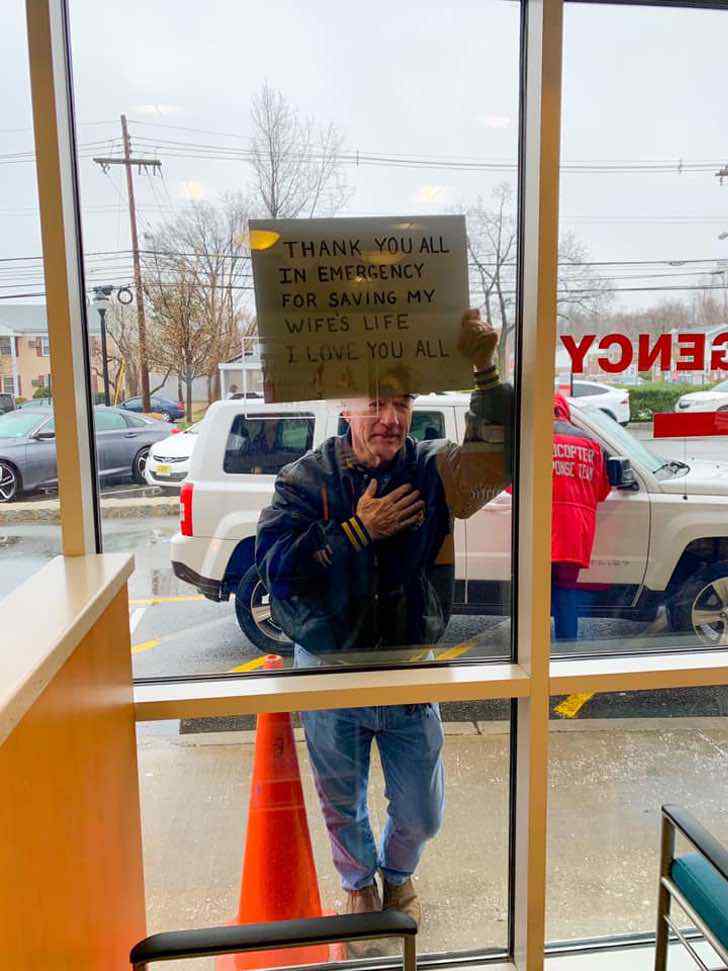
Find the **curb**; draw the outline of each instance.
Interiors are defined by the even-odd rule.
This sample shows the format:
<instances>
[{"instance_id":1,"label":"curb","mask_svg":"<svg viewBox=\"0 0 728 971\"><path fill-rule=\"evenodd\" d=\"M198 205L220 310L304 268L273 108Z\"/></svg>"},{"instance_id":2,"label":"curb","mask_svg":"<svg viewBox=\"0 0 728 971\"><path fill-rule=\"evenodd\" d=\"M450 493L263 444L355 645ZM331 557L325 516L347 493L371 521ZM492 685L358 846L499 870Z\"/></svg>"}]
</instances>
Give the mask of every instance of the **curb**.
<instances>
[{"instance_id":1,"label":"curb","mask_svg":"<svg viewBox=\"0 0 728 971\"><path fill-rule=\"evenodd\" d=\"M177 496L159 496L148 498L117 498L101 499L102 519L121 519L175 517L179 517L179 500ZM57 498L45 501L12 503L0 507L0 526L34 523L60 524L60 506Z\"/></svg>"},{"instance_id":2,"label":"curb","mask_svg":"<svg viewBox=\"0 0 728 971\"><path fill-rule=\"evenodd\" d=\"M719 731L724 734L726 729L723 717L711 716L690 716L671 718L657 715L657 717L578 719L573 720L551 719L549 723L549 732L562 734L623 733L660 734L680 732L690 732L707 733ZM202 747L220 745L254 745L256 738L256 730L234 730L214 732L192 732L181 735L170 733L141 736L140 745L153 745L162 742L185 747ZM442 722L445 737L456 737L486 741L488 737L505 736L510 735L510 720L500 720L485 722ZM304 742L303 728L294 727L295 742Z\"/></svg>"}]
</instances>

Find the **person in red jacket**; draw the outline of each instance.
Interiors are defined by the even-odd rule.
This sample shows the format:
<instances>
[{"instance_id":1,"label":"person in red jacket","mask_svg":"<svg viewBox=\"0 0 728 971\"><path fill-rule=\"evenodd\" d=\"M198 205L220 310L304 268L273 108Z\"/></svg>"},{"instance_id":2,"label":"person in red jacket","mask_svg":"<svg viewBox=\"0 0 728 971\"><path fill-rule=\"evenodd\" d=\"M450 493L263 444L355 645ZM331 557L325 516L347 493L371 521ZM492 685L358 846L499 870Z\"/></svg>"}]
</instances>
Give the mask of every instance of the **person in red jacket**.
<instances>
[{"instance_id":1,"label":"person in red jacket","mask_svg":"<svg viewBox=\"0 0 728 971\"><path fill-rule=\"evenodd\" d=\"M572 640L577 638L579 608L582 598L577 583L580 570L589 567L595 537L597 505L609 495L610 487L607 471L607 457L599 442L586 432L572 424L569 404L562 395L556 393L554 401L554 417L552 527L552 612L555 624L555 636L557 640Z\"/></svg>"}]
</instances>

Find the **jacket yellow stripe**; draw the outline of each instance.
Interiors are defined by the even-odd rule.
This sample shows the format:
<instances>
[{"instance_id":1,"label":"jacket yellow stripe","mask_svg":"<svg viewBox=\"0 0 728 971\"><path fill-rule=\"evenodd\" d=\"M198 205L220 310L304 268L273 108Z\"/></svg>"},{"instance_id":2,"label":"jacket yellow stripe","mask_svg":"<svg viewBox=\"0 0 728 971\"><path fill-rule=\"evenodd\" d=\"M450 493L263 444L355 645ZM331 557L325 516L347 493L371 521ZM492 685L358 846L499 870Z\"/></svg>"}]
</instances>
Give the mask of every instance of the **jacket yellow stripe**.
<instances>
[{"instance_id":1,"label":"jacket yellow stripe","mask_svg":"<svg viewBox=\"0 0 728 971\"><path fill-rule=\"evenodd\" d=\"M342 522L341 525L342 528L353 547L358 551L360 548L360 546L354 535L348 522Z\"/></svg>"},{"instance_id":2,"label":"jacket yellow stripe","mask_svg":"<svg viewBox=\"0 0 728 971\"><path fill-rule=\"evenodd\" d=\"M369 540L363 529L354 516L349 522L362 544L364 546L368 545Z\"/></svg>"}]
</instances>

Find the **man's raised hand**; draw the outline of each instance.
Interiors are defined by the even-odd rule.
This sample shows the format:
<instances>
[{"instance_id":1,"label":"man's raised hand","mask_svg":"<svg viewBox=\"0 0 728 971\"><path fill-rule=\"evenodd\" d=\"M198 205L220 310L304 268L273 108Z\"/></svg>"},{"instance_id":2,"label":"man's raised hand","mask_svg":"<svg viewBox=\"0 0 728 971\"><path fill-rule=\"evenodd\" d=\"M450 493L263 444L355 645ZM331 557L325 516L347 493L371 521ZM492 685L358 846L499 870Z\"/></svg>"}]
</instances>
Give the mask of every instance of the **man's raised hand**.
<instances>
[{"instance_id":1,"label":"man's raised hand","mask_svg":"<svg viewBox=\"0 0 728 971\"><path fill-rule=\"evenodd\" d=\"M357 504L356 514L364 525L370 537L375 540L391 537L400 531L421 521L424 512L425 504L420 498L420 493L409 484L404 484L380 499L375 498L377 486L376 480L372 479Z\"/></svg>"},{"instance_id":2,"label":"man's raised hand","mask_svg":"<svg viewBox=\"0 0 728 971\"><path fill-rule=\"evenodd\" d=\"M458 348L472 363L476 370L485 370L491 367L493 363L494 354L498 340L498 336L489 323L481 320L479 310L467 310L463 317L461 332L458 343Z\"/></svg>"}]
</instances>

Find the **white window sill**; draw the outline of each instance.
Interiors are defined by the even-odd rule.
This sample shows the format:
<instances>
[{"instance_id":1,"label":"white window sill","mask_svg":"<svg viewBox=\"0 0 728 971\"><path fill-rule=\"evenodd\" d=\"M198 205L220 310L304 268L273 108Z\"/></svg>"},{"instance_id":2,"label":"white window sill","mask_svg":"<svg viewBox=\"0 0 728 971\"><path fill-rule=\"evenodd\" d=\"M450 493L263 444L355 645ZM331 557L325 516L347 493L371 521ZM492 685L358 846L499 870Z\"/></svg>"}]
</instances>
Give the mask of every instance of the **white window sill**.
<instances>
[{"instance_id":1,"label":"white window sill","mask_svg":"<svg viewBox=\"0 0 728 971\"><path fill-rule=\"evenodd\" d=\"M529 677L520 665L496 664L380 670L367 672L313 673L184 681L134 686L135 715L138 721L178 718L218 717L276 711L299 711L375 705L389 705L521 697L529 695Z\"/></svg>"}]
</instances>

